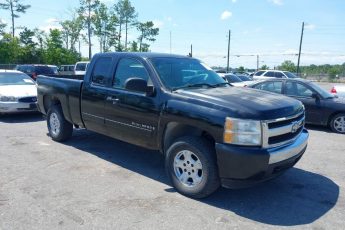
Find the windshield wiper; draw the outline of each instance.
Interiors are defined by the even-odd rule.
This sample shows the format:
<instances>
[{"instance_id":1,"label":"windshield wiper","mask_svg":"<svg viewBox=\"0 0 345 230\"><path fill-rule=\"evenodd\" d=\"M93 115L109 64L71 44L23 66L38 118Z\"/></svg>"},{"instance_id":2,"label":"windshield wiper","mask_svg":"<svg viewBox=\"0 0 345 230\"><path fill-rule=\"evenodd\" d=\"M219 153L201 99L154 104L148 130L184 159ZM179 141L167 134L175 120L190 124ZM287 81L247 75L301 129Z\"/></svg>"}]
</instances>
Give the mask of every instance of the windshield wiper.
<instances>
[{"instance_id":1,"label":"windshield wiper","mask_svg":"<svg viewBox=\"0 0 345 230\"><path fill-rule=\"evenodd\" d=\"M217 87L217 86L206 83L198 83L196 84L189 84L179 87L175 87L171 89L174 91L180 89L188 88L201 87L206 86L210 88L214 88Z\"/></svg>"}]
</instances>

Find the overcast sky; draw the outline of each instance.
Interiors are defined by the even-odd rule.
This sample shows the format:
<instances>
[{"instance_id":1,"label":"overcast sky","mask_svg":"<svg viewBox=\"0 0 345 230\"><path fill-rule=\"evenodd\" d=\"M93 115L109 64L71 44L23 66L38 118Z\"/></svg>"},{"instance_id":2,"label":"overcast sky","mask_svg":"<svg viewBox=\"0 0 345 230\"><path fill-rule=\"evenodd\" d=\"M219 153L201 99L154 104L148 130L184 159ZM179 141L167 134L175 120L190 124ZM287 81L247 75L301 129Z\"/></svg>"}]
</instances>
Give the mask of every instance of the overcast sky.
<instances>
[{"instance_id":1,"label":"overcast sky","mask_svg":"<svg viewBox=\"0 0 345 230\"><path fill-rule=\"evenodd\" d=\"M302 22L306 22L302 50L301 65L333 63L345 63L345 1L341 0L131 0L139 15L139 21L145 21L152 20L161 30L156 42L151 45L152 52L170 52L170 43L172 53L187 55L190 51L190 45L193 44L193 55L203 60L210 65L226 66L227 44L228 40L227 36L229 28L231 31L231 51L230 66L235 67L244 66L250 68L256 68L256 55L259 55L260 66L266 64L272 68L285 60L291 60L296 63ZM23 2L32 6L26 13L16 20L17 26L26 26L30 28L38 27L47 30L59 27L58 21L68 19L72 10L78 6L79 0L24 0ZM1 20L10 23L9 12L1 10L0 15ZM94 39L93 53L98 52L97 39ZM83 56L87 56L87 46L83 43L82 50ZM136 39L137 35L134 30L130 35L130 40ZM110 6L117 1L101 0Z\"/></svg>"}]
</instances>

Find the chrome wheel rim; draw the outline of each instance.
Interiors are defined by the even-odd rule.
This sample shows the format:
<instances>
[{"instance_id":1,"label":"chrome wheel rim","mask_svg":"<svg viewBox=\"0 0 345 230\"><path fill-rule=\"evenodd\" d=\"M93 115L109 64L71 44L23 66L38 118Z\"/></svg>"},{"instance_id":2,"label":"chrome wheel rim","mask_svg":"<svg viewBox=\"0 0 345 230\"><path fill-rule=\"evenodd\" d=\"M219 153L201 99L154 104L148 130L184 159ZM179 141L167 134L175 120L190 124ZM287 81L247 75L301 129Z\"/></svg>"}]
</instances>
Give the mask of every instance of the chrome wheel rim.
<instances>
[{"instance_id":1,"label":"chrome wheel rim","mask_svg":"<svg viewBox=\"0 0 345 230\"><path fill-rule=\"evenodd\" d=\"M345 133L345 116L340 116L336 118L333 123L333 126L335 130L341 133Z\"/></svg>"},{"instance_id":2,"label":"chrome wheel rim","mask_svg":"<svg viewBox=\"0 0 345 230\"><path fill-rule=\"evenodd\" d=\"M179 181L181 183L185 186L189 187L193 187L196 186L201 183L203 176L203 167L201 162L199 158L192 152L188 150L185 150L178 152L174 159L174 169L175 175Z\"/></svg>"},{"instance_id":3,"label":"chrome wheel rim","mask_svg":"<svg viewBox=\"0 0 345 230\"><path fill-rule=\"evenodd\" d=\"M58 135L60 131L60 122L56 113L51 113L49 121L50 125L50 129L53 135Z\"/></svg>"}]
</instances>

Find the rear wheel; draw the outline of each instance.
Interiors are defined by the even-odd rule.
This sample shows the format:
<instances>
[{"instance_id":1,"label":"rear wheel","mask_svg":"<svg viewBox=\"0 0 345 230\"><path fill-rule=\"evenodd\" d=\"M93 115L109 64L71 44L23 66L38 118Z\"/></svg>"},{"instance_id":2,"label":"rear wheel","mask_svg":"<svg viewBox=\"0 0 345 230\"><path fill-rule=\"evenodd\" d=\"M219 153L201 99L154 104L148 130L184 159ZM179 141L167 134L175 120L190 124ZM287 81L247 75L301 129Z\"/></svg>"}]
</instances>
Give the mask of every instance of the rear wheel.
<instances>
[{"instance_id":1,"label":"rear wheel","mask_svg":"<svg viewBox=\"0 0 345 230\"><path fill-rule=\"evenodd\" d=\"M218 174L218 170L213 146L206 140L200 137L187 136L189 137L184 137L177 140L171 145L167 151L165 165L167 173L173 185L181 194L194 198L204 198L217 190L220 185L220 180Z\"/></svg>"},{"instance_id":2,"label":"rear wheel","mask_svg":"<svg viewBox=\"0 0 345 230\"><path fill-rule=\"evenodd\" d=\"M49 134L54 141L62 142L67 140L71 137L73 130L73 125L67 121L64 117L61 107L57 105L53 105L49 110L47 116L47 123Z\"/></svg>"},{"instance_id":3,"label":"rear wheel","mask_svg":"<svg viewBox=\"0 0 345 230\"><path fill-rule=\"evenodd\" d=\"M330 123L330 127L334 133L335 132L345 134L345 113L341 113L336 115L332 118L332 119Z\"/></svg>"}]
</instances>

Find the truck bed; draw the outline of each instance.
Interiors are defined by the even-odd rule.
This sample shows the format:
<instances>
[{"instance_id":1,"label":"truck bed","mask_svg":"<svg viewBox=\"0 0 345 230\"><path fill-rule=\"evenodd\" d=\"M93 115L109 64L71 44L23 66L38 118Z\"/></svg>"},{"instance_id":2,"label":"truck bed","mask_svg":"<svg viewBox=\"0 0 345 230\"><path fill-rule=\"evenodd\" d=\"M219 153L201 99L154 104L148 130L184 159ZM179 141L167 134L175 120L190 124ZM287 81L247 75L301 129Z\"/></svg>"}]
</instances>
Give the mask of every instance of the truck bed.
<instances>
[{"instance_id":1,"label":"truck bed","mask_svg":"<svg viewBox=\"0 0 345 230\"><path fill-rule=\"evenodd\" d=\"M81 94L81 88L84 80L71 79L67 78L61 78L49 76L40 75L37 79L38 89L37 88L38 96L38 108L43 114L47 114L50 103L54 103L55 101L59 101L61 105L65 118L71 123L76 125L83 126L81 115L81 106L80 102Z\"/></svg>"},{"instance_id":2,"label":"truck bed","mask_svg":"<svg viewBox=\"0 0 345 230\"><path fill-rule=\"evenodd\" d=\"M47 74L43 76L58 78L69 79L84 80L84 75L80 75L68 74Z\"/></svg>"}]
</instances>

